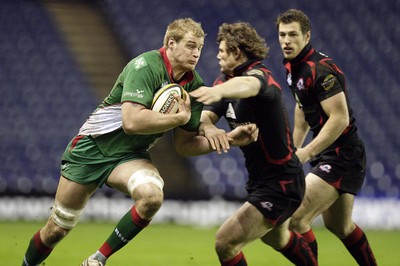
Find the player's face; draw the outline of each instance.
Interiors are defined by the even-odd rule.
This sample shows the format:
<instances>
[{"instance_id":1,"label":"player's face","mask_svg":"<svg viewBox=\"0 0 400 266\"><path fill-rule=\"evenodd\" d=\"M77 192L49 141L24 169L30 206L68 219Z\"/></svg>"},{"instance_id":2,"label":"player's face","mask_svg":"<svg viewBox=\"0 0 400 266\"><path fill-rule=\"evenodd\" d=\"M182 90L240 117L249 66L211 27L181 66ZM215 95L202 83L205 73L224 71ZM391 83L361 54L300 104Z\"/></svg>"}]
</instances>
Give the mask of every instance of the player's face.
<instances>
[{"instance_id":1,"label":"player's face","mask_svg":"<svg viewBox=\"0 0 400 266\"><path fill-rule=\"evenodd\" d=\"M287 24L279 23L279 42L285 59L290 60L294 59L303 49L308 43L310 39L310 31L305 34L302 33L299 22L293 22Z\"/></svg>"},{"instance_id":2,"label":"player's face","mask_svg":"<svg viewBox=\"0 0 400 266\"><path fill-rule=\"evenodd\" d=\"M199 38L194 36L190 33L186 33L183 39L178 42L174 41L175 40L170 40L171 44L172 58L170 58L172 65L173 63L173 68L179 69L185 72L194 70L199 60L204 43L204 38Z\"/></svg>"},{"instance_id":3,"label":"player's face","mask_svg":"<svg viewBox=\"0 0 400 266\"><path fill-rule=\"evenodd\" d=\"M238 64L236 58L235 53L229 53L227 52L226 43L225 41L221 41L219 45L219 51L217 57L219 61L220 69L221 72L227 75L232 75L235 68Z\"/></svg>"}]
</instances>

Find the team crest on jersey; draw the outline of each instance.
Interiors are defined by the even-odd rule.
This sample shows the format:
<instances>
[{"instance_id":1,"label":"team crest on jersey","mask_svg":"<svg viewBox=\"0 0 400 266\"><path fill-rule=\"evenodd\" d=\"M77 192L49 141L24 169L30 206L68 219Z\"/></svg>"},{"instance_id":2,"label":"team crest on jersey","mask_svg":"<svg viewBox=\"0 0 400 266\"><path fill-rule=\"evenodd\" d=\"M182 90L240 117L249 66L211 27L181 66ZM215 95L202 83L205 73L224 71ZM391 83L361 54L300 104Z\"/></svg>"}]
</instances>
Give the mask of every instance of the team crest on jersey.
<instances>
[{"instance_id":1,"label":"team crest on jersey","mask_svg":"<svg viewBox=\"0 0 400 266\"><path fill-rule=\"evenodd\" d=\"M266 201L262 201L264 202L260 202L261 207L262 207L270 211L272 210L273 204L273 203Z\"/></svg>"},{"instance_id":2,"label":"team crest on jersey","mask_svg":"<svg viewBox=\"0 0 400 266\"><path fill-rule=\"evenodd\" d=\"M324 89L325 91L326 89L326 91L331 89L334 85L336 81L336 77L334 75L330 74L329 75L325 77L325 78L321 84Z\"/></svg>"},{"instance_id":3,"label":"team crest on jersey","mask_svg":"<svg viewBox=\"0 0 400 266\"><path fill-rule=\"evenodd\" d=\"M147 63L145 59L146 58L140 57L134 60L134 67L137 71L138 70L143 67L148 65L147 64Z\"/></svg>"},{"instance_id":4,"label":"team crest on jersey","mask_svg":"<svg viewBox=\"0 0 400 266\"><path fill-rule=\"evenodd\" d=\"M300 78L297 83L296 85L299 91L300 90L304 90L305 89L304 82L303 78Z\"/></svg>"},{"instance_id":5,"label":"team crest on jersey","mask_svg":"<svg viewBox=\"0 0 400 266\"><path fill-rule=\"evenodd\" d=\"M328 173L330 173L332 168L330 165L326 164L322 165L320 165L319 168L321 171Z\"/></svg>"},{"instance_id":6,"label":"team crest on jersey","mask_svg":"<svg viewBox=\"0 0 400 266\"><path fill-rule=\"evenodd\" d=\"M292 77L291 73L288 73L287 76L287 82L290 87L292 84Z\"/></svg>"},{"instance_id":7,"label":"team crest on jersey","mask_svg":"<svg viewBox=\"0 0 400 266\"><path fill-rule=\"evenodd\" d=\"M229 103L228 106L226 113L226 116L227 118L236 119L236 117L234 109L231 103Z\"/></svg>"}]
</instances>

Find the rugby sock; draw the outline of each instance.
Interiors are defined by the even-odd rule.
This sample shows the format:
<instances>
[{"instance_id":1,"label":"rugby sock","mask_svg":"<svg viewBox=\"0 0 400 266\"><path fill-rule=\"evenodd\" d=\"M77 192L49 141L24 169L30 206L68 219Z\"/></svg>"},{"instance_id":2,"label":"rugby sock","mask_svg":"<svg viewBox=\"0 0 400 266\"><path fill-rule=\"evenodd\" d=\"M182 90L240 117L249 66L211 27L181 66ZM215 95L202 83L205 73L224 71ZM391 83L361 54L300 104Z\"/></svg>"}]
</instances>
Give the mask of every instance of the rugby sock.
<instances>
[{"instance_id":1,"label":"rugby sock","mask_svg":"<svg viewBox=\"0 0 400 266\"><path fill-rule=\"evenodd\" d=\"M221 262L221 266L247 266L247 263L244 255L242 251L233 258L227 261Z\"/></svg>"},{"instance_id":2,"label":"rugby sock","mask_svg":"<svg viewBox=\"0 0 400 266\"><path fill-rule=\"evenodd\" d=\"M374 255L371 249L366 236L364 232L356 224L356 227L352 233L348 236L345 239L341 240L351 254L360 266L373 266L377 265Z\"/></svg>"},{"instance_id":3,"label":"rugby sock","mask_svg":"<svg viewBox=\"0 0 400 266\"><path fill-rule=\"evenodd\" d=\"M49 255L53 249L49 247L45 246L40 237L40 230L36 233L35 233L29 244L28 248L25 254L24 259L22 266L32 266L37 265L44 261Z\"/></svg>"},{"instance_id":4,"label":"rugby sock","mask_svg":"<svg viewBox=\"0 0 400 266\"><path fill-rule=\"evenodd\" d=\"M315 257L311 249L305 239L299 234L291 231L291 236L289 241L287 245L283 249L279 250L286 258L296 265L300 265L309 266L318 265L317 259Z\"/></svg>"},{"instance_id":5,"label":"rugby sock","mask_svg":"<svg viewBox=\"0 0 400 266\"><path fill-rule=\"evenodd\" d=\"M302 234L303 237L309 245L316 259L318 258L318 246L316 238L311 228L310 230Z\"/></svg>"},{"instance_id":6,"label":"rugby sock","mask_svg":"<svg viewBox=\"0 0 400 266\"><path fill-rule=\"evenodd\" d=\"M123 247L131 240L144 228L151 222L140 217L133 205L132 209L125 214L118 223L113 232L106 241L100 248L99 251L104 257L108 258L114 253ZM92 255L95 256L96 254Z\"/></svg>"}]
</instances>

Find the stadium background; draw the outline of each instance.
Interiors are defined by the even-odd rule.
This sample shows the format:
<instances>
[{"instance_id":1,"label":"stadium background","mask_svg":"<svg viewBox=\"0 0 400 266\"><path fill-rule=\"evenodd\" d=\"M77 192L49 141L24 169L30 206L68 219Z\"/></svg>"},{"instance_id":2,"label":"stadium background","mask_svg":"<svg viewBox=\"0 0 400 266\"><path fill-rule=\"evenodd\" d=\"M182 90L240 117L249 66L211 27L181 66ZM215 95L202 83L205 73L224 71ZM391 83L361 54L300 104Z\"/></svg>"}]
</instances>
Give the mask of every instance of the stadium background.
<instances>
[{"instance_id":1,"label":"stadium background","mask_svg":"<svg viewBox=\"0 0 400 266\"><path fill-rule=\"evenodd\" d=\"M67 1L3 0L0 6L0 89L1 93L0 116L0 220L26 219L30 220L43 219L47 216L58 181L60 158L66 144L76 133L88 115L108 92L125 63L142 52L161 47L166 26L174 19L180 17L191 17L202 23L207 34L206 43L197 69L209 86L218 72L216 35L219 25L224 22L248 21L265 37L270 48L270 58L265 61L282 86L289 113L293 113L293 101L285 82L281 55L274 22L277 15L288 8L300 8L310 16L312 23L312 44L333 58L346 73L351 103L355 112L360 134L365 141L368 154L367 176L355 206L355 220L365 226L375 228L400 228L400 126L399 53L400 35L400 0L349 0L301 1L229 0L163 1L157 0L135 1L127 0ZM191 158L180 158L171 150L170 135L166 135L152 151L155 160L166 182L165 192L166 202L155 219L159 221L178 221L191 224L217 224L238 206L245 196L246 173L240 151L234 148L226 155L213 154ZM104 187L95 194L86 211L83 219L111 220L117 218L131 206L131 200Z\"/></svg>"}]
</instances>

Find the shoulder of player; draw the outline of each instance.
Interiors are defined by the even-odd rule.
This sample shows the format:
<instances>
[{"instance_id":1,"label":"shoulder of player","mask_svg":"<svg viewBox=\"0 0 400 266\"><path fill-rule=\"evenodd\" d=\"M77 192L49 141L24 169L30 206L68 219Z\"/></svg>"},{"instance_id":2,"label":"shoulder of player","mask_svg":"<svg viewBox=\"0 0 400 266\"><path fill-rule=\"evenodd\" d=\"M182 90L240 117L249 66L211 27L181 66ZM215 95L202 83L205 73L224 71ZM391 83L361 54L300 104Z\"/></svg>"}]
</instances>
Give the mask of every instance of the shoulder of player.
<instances>
[{"instance_id":1,"label":"shoulder of player","mask_svg":"<svg viewBox=\"0 0 400 266\"><path fill-rule=\"evenodd\" d=\"M309 59L302 62L299 66L301 76L309 76L313 77L318 76L325 73L332 73L334 70L332 66L334 63L332 59L327 57L310 57Z\"/></svg>"},{"instance_id":2,"label":"shoulder of player","mask_svg":"<svg viewBox=\"0 0 400 266\"><path fill-rule=\"evenodd\" d=\"M263 63L259 62L257 64L253 65L245 71L242 73L247 76L251 76L260 77L265 79L272 75L272 73Z\"/></svg>"},{"instance_id":3,"label":"shoulder of player","mask_svg":"<svg viewBox=\"0 0 400 266\"><path fill-rule=\"evenodd\" d=\"M162 62L162 60L158 51L157 50L153 50L151 51L145 52L139 55L132 59L128 62L127 67L132 67L138 70L139 69L143 68L149 65L157 64L161 64Z\"/></svg>"}]
</instances>

